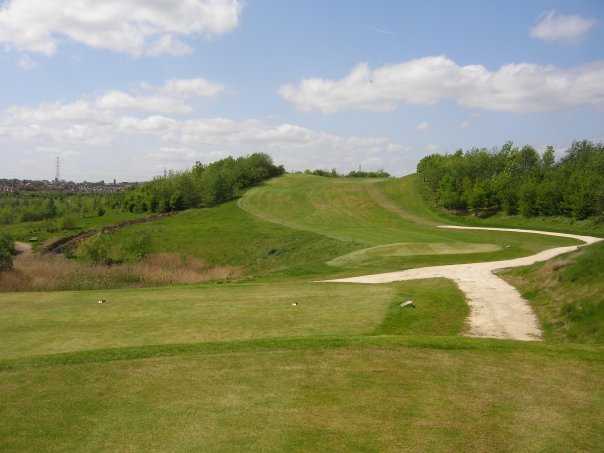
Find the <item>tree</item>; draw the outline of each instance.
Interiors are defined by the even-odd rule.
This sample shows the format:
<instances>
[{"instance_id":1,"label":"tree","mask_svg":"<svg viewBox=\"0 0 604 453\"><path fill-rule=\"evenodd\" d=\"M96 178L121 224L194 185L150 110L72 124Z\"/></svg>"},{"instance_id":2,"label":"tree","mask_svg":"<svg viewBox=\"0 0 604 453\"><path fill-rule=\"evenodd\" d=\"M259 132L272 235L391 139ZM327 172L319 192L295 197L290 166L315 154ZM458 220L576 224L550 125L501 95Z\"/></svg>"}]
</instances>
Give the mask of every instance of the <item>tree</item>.
<instances>
[{"instance_id":1,"label":"tree","mask_svg":"<svg viewBox=\"0 0 604 453\"><path fill-rule=\"evenodd\" d=\"M0 233L0 271L10 271L13 267L13 257L16 253L14 241L11 236L5 233Z\"/></svg>"}]
</instances>

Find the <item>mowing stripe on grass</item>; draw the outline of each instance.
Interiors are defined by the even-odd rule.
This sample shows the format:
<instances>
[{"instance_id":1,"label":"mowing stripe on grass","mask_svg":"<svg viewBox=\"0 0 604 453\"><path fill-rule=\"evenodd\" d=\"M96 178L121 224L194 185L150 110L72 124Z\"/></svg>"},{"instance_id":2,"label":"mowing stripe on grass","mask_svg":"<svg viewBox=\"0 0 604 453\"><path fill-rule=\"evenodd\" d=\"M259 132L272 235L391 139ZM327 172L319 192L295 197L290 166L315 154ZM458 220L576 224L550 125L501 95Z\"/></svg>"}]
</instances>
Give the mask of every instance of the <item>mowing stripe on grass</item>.
<instances>
[{"instance_id":1,"label":"mowing stripe on grass","mask_svg":"<svg viewBox=\"0 0 604 453\"><path fill-rule=\"evenodd\" d=\"M195 343L185 344L150 345L141 347L111 348L46 355L0 361L0 372L19 369L132 360L160 357L203 354L214 354L287 350L311 350L316 349L353 348L421 348L447 350L464 350L535 353L554 358L571 356L576 359L598 362L604 362L604 346L599 346L528 343L507 340L489 339L474 339L458 337L408 336L380 335L378 336L354 336L332 337L322 336L299 338L278 338L241 341Z\"/></svg>"}]
</instances>

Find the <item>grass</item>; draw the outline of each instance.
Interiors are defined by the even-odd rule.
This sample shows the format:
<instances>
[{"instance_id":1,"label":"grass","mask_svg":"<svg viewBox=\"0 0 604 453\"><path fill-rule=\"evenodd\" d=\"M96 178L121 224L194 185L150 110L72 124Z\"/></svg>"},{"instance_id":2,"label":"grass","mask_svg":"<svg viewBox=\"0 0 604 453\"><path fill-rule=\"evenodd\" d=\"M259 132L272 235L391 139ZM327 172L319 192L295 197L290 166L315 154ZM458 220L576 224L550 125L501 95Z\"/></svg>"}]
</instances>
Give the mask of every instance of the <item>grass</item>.
<instances>
[{"instance_id":1,"label":"grass","mask_svg":"<svg viewBox=\"0 0 604 453\"><path fill-rule=\"evenodd\" d=\"M445 243L399 243L382 245L355 251L329 261L328 264L334 266L345 266L359 264L365 264L370 261L381 260L386 257L401 257L431 255L457 255L492 252L501 250L500 246L493 244L485 244L454 242L449 242Z\"/></svg>"},{"instance_id":2,"label":"grass","mask_svg":"<svg viewBox=\"0 0 604 453\"><path fill-rule=\"evenodd\" d=\"M390 303L385 316L380 325L375 329L374 334L379 335L428 335L457 336L464 328L464 324L469 314L469 309L462 294L451 280L444 279L428 279L400 284L399 289L402 293L399 297ZM402 308L400 303L411 300L414 304L413 308Z\"/></svg>"},{"instance_id":3,"label":"grass","mask_svg":"<svg viewBox=\"0 0 604 453\"><path fill-rule=\"evenodd\" d=\"M68 230L60 229L50 232L46 229L50 225L56 228L58 219L32 222L25 222L2 226L2 231L6 231L18 241L29 242L32 237L36 237L38 241L35 241L34 246L38 246L50 239L73 235L85 230L98 228L141 217L144 215L118 210L108 210L104 216L78 217L76 227Z\"/></svg>"},{"instance_id":4,"label":"grass","mask_svg":"<svg viewBox=\"0 0 604 453\"><path fill-rule=\"evenodd\" d=\"M23 366L0 371L1 416L0 435L5 451L39 450L48 451L197 451L502 451L595 451L604 440L601 410L604 395L599 384L604 369L600 353L586 358L584 353L553 354L551 349L514 342L427 340L419 347L399 337L372 337L343 340L319 339L242 343L196 351L192 348L135 360L91 361L68 365Z\"/></svg>"},{"instance_id":5,"label":"grass","mask_svg":"<svg viewBox=\"0 0 604 453\"><path fill-rule=\"evenodd\" d=\"M469 310L460 291L450 280L436 279L377 285L310 283L313 279L430 265L513 258L575 241L529 234L443 230L435 227L453 217L433 211L421 198L415 177L377 181L287 176L251 190L241 200L210 209L191 210L148 224L130 226L110 236L116 254L123 245L146 232L152 237L151 253L202 260L208 268L231 266L243 269L247 278L240 281L138 289L0 293L0 449L4 451L436 451L597 451L604 442L604 388L604 345L600 343L604 247L599 245L586 248L580 253L507 274L530 297L540 318L551 324L543 344L460 337ZM415 301L416 309L399 307L407 299ZM475 222L465 217L454 223Z\"/></svg>"},{"instance_id":6,"label":"grass","mask_svg":"<svg viewBox=\"0 0 604 453\"><path fill-rule=\"evenodd\" d=\"M399 332L439 335L443 332L441 322L450 325L445 334L459 334L467 313L462 294L451 282L426 280L417 286L406 283L387 285L351 285L298 283L202 285L198 287L162 288L158 289L4 294L0 295L0 329L3 333L0 348L0 358L17 357L111 347L139 346L149 344L181 343L322 335L354 335L371 333L381 324L391 304L399 304L411 296L419 308L415 312L405 311L395 323ZM107 304L96 304L98 299L107 299ZM423 321L417 319L419 314L429 318Z\"/></svg>"},{"instance_id":7,"label":"grass","mask_svg":"<svg viewBox=\"0 0 604 453\"><path fill-rule=\"evenodd\" d=\"M119 287L139 287L206 282L212 280L226 280L240 276L240 269L230 266L219 266L211 267L199 259L167 253L159 253L146 256L139 262L118 264L109 266L92 264L69 259L61 255L46 254L42 255L25 254L16 257L13 270L0 273L0 292L30 291L47 291L89 289L105 289Z\"/></svg>"},{"instance_id":8,"label":"grass","mask_svg":"<svg viewBox=\"0 0 604 453\"><path fill-rule=\"evenodd\" d=\"M284 279L321 278L397 270L415 267L512 258L535 253L546 248L576 243L569 239L524 234L445 230L436 227L440 219L422 200L413 178L378 180L351 178L325 178L302 175L287 175L248 191L238 202L230 202L214 208L189 210L151 223L129 226L110 235L113 248L110 255L118 261L130 261L127 244L144 234L152 238L150 254L172 254L202 261L210 268L238 268L244 278L277 281ZM127 286L131 283L115 281L114 287ZM80 284L70 288L83 288Z\"/></svg>"},{"instance_id":9,"label":"grass","mask_svg":"<svg viewBox=\"0 0 604 453\"><path fill-rule=\"evenodd\" d=\"M531 266L507 271L503 277L518 288L531 303L541 322L546 340L561 342L604 343L604 242L585 247L575 253Z\"/></svg>"},{"instance_id":10,"label":"grass","mask_svg":"<svg viewBox=\"0 0 604 453\"><path fill-rule=\"evenodd\" d=\"M190 210L152 223L130 226L110 235L118 256L124 244L143 234L148 234L152 239L150 253L172 253L199 258L210 266L231 266L243 268L247 275L261 275L269 272L290 275L321 273L323 268L329 269L325 262L334 256L347 253L359 245L342 242L313 233L297 231L259 219L238 208L236 202L230 202L214 208Z\"/></svg>"}]
</instances>

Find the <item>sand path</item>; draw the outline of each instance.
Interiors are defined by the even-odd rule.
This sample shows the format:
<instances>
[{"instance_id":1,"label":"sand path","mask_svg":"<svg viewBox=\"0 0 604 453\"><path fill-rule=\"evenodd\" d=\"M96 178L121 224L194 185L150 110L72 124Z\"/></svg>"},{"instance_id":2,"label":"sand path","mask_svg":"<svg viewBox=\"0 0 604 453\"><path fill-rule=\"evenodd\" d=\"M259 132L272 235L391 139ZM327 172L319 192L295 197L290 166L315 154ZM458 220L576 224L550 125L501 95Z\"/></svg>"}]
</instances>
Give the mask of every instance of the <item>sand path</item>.
<instances>
[{"instance_id":1,"label":"sand path","mask_svg":"<svg viewBox=\"0 0 604 453\"><path fill-rule=\"evenodd\" d=\"M571 238L585 242L581 245L571 246L548 249L531 256L507 260L455 265L436 266L412 269L403 271L331 280L327 282L375 284L417 279L436 278L446 278L454 280L460 289L465 293L470 308L469 329L466 336L526 340L540 340L541 331L536 317L529 304L515 288L494 274L494 270L523 266L547 260L557 256L577 250L581 246L594 243L603 240L596 237L541 231L517 229L450 226L440 226L444 228L488 230L539 234Z\"/></svg>"},{"instance_id":2,"label":"sand path","mask_svg":"<svg viewBox=\"0 0 604 453\"><path fill-rule=\"evenodd\" d=\"M15 242L15 248L18 254L20 254L24 255L32 253L32 245L28 243L20 242Z\"/></svg>"}]
</instances>

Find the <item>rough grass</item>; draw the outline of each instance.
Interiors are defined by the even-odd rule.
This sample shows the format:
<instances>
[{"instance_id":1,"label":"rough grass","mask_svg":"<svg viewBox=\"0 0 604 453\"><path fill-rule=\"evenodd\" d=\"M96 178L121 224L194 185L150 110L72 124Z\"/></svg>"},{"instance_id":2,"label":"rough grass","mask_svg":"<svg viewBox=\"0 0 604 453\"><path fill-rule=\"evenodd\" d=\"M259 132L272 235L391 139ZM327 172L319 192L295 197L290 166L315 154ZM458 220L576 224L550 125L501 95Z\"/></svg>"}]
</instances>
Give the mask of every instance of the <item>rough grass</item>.
<instances>
[{"instance_id":1,"label":"rough grass","mask_svg":"<svg viewBox=\"0 0 604 453\"><path fill-rule=\"evenodd\" d=\"M102 265L95 265L68 259L61 255L24 255L16 257L14 270L0 273L0 292L21 291L52 291L70 289L97 289L121 287L135 287L198 283L214 280L224 280L240 276L241 270L231 266L209 266L200 259L168 253L160 253L147 256L141 262L108 266Z\"/></svg>"},{"instance_id":2,"label":"rough grass","mask_svg":"<svg viewBox=\"0 0 604 453\"><path fill-rule=\"evenodd\" d=\"M13 236L16 240L27 242L34 236L38 239L34 244L36 247L51 239L73 235L85 230L98 228L137 218L143 217L143 214L136 214L125 211L117 210L108 210L104 216L97 216L77 217L76 225L70 229L60 229L60 219L54 219L32 222L25 222L9 225L2 225L2 230L7 232ZM48 226L53 226L53 232L48 231Z\"/></svg>"},{"instance_id":3,"label":"rough grass","mask_svg":"<svg viewBox=\"0 0 604 453\"><path fill-rule=\"evenodd\" d=\"M597 451L604 441L604 423L601 414L604 397L600 383L604 370L602 359L592 352L590 360L570 350L565 353L522 343L469 340L452 344L449 340L428 340L414 347L405 340L392 340L388 337L367 337L346 341L331 339L227 345L194 352L179 352L136 360L91 361L70 365L25 366L0 370L0 392L2 396L0 434L4 451L351 451L528 451Z\"/></svg>"},{"instance_id":4,"label":"rough grass","mask_svg":"<svg viewBox=\"0 0 604 453\"><path fill-rule=\"evenodd\" d=\"M604 243L598 243L584 247L576 253L556 258L547 262L508 271L502 275L507 280L518 288L531 303L541 322L546 340L553 341L591 343L604 343Z\"/></svg>"},{"instance_id":5,"label":"rough grass","mask_svg":"<svg viewBox=\"0 0 604 453\"><path fill-rule=\"evenodd\" d=\"M295 230L261 220L238 208L236 202L230 202L214 208L190 210L152 223L126 227L118 232L111 234L111 241L118 252L124 245L142 234L148 234L151 239L151 253L172 253L188 255L202 260L210 266L233 266L242 269L245 275L262 275L273 273L288 276L319 274L330 268L324 263L332 258L358 248L360 244L342 242L316 234Z\"/></svg>"}]
</instances>

